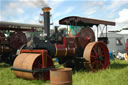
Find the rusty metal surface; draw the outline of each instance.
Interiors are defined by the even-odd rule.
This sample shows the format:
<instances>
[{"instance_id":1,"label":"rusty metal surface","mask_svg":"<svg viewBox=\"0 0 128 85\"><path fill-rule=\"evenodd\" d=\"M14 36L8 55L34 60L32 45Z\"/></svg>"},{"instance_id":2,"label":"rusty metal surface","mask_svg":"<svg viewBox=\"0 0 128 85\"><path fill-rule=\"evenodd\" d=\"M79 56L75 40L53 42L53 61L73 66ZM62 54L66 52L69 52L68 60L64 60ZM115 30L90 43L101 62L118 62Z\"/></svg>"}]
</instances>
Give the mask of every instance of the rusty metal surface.
<instances>
[{"instance_id":1,"label":"rusty metal surface","mask_svg":"<svg viewBox=\"0 0 128 85\"><path fill-rule=\"evenodd\" d=\"M54 69L50 70L50 85L72 85L72 68L57 68L59 69Z\"/></svg>"},{"instance_id":2,"label":"rusty metal surface","mask_svg":"<svg viewBox=\"0 0 128 85\"><path fill-rule=\"evenodd\" d=\"M95 19L87 18L75 16L71 16L64 18L60 20L59 19L59 24L67 25L71 25L84 26L90 26L102 24L108 25L112 25L115 26L115 22L108 21Z\"/></svg>"},{"instance_id":3,"label":"rusty metal surface","mask_svg":"<svg viewBox=\"0 0 128 85\"><path fill-rule=\"evenodd\" d=\"M92 42L90 43L86 46L84 51L83 56L85 59L85 60L89 62L91 64L89 64L91 69L94 71L101 69L105 69L109 67L110 62L109 59L110 61L109 57L110 58L109 54L108 49L105 43L101 42Z\"/></svg>"},{"instance_id":4,"label":"rusty metal surface","mask_svg":"<svg viewBox=\"0 0 128 85\"><path fill-rule=\"evenodd\" d=\"M34 69L33 66L35 62L35 60L42 54L25 53L23 53L18 56L16 58L13 64L14 69L15 68L18 68L30 70ZM16 76L21 78L30 79L35 79L34 76L34 74L32 73L23 72L19 71L13 71Z\"/></svg>"}]
</instances>

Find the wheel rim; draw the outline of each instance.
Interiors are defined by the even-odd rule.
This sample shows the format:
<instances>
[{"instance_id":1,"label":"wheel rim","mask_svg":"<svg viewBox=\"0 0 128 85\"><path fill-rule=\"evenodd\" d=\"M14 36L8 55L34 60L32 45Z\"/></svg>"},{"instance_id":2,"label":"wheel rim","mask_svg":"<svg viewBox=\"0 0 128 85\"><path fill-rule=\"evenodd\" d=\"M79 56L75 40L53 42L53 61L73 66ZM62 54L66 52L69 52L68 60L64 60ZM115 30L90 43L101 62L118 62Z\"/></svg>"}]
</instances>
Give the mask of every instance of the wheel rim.
<instances>
[{"instance_id":1,"label":"wheel rim","mask_svg":"<svg viewBox=\"0 0 128 85\"><path fill-rule=\"evenodd\" d=\"M110 61L109 63L109 54L107 46L102 42L91 42L93 43L89 43L86 47L84 51L84 55L83 56L85 59L86 60L91 64L89 65L91 69L91 70L95 71L101 69L106 69L109 65Z\"/></svg>"}]
</instances>

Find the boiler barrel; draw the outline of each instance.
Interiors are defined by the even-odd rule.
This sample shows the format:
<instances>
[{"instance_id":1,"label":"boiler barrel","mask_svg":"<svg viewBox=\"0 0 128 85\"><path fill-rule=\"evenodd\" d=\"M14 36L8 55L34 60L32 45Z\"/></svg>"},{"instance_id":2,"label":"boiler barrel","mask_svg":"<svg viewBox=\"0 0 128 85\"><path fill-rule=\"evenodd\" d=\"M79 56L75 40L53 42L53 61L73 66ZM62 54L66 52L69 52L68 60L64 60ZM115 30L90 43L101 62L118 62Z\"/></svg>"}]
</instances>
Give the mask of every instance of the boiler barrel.
<instances>
[{"instance_id":1,"label":"boiler barrel","mask_svg":"<svg viewBox=\"0 0 128 85\"><path fill-rule=\"evenodd\" d=\"M76 49L74 48L67 48L63 45L55 45L56 50L55 57L59 57L72 56L76 54Z\"/></svg>"}]
</instances>

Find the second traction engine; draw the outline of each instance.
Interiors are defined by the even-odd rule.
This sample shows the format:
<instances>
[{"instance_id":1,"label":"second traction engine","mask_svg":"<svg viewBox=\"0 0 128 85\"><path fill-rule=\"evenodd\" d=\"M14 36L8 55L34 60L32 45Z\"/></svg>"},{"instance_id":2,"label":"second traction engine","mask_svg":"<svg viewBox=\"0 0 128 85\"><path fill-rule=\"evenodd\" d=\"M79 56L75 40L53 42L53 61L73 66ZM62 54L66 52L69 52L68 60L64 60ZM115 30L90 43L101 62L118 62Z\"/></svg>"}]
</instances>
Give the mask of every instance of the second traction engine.
<instances>
[{"instance_id":1,"label":"second traction engine","mask_svg":"<svg viewBox=\"0 0 128 85\"><path fill-rule=\"evenodd\" d=\"M34 45L33 49L26 45L26 47L25 48L21 50L21 54L20 55L16 57L15 61L14 61L12 69L14 70L14 74L18 77L24 78L27 79L41 79L48 80L49 78L49 71L53 66L54 68L54 63L52 59L52 58L56 57L58 60L60 64L64 65L64 67L70 67L75 70L84 69L95 71L99 70L100 69L104 69L108 68L110 63L109 60L109 52L107 46L104 42L100 41L95 42L95 35L92 29L90 28L94 25L98 26L100 24L111 25L115 25L115 23L106 21L91 19L74 16L64 18L59 21L60 24L66 25L77 26L81 26L81 30L74 35L72 36L65 35L64 32L60 32L60 34L56 28L56 32L51 36L50 35L50 8L46 7L47 8L43 8L44 14L44 24L45 32L47 36L43 39L45 40L39 40L37 39L32 42L28 42L30 43L33 43Z\"/></svg>"}]
</instances>

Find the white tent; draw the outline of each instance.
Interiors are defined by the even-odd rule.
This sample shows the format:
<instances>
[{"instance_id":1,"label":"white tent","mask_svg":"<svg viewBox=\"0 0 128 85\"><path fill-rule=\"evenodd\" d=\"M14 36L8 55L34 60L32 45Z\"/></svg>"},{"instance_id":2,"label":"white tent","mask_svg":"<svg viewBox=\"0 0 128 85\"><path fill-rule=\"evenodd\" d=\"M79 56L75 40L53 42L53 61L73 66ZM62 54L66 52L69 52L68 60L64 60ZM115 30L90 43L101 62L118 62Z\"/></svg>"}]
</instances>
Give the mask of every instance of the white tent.
<instances>
[{"instance_id":1,"label":"white tent","mask_svg":"<svg viewBox=\"0 0 128 85\"><path fill-rule=\"evenodd\" d=\"M119 34L127 34L128 36L128 30L123 30L119 32L117 33Z\"/></svg>"}]
</instances>

